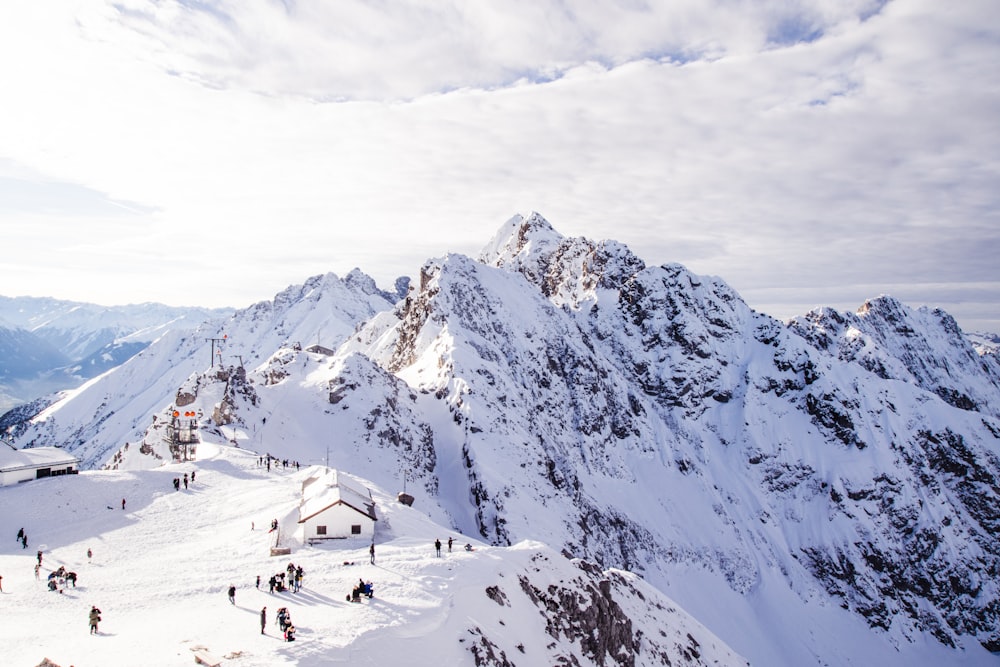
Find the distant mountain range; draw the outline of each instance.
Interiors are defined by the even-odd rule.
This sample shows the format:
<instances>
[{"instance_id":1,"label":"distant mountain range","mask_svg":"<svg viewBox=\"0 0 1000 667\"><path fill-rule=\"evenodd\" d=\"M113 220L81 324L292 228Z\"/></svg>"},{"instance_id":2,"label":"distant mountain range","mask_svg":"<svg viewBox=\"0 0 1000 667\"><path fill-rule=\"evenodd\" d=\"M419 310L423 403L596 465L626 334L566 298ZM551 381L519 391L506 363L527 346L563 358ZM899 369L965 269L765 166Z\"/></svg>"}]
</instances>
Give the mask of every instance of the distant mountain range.
<instances>
[{"instance_id":1,"label":"distant mountain range","mask_svg":"<svg viewBox=\"0 0 1000 667\"><path fill-rule=\"evenodd\" d=\"M993 664L1000 640L1000 362L986 335L975 346L946 312L911 308L888 296L873 298L852 314L821 308L785 324L752 309L722 280L693 274L678 264L648 266L621 243L563 237L536 214L509 220L475 259L456 254L428 261L407 291L383 292L363 273L318 276L262 302L191 330L171 329L122 364L68 397L23 408L0 424L18 446L59 445L74 451L90 468L135 469L155 467L177 455L175 412L193 414L202 432L252 450L308 462L333 462L386 488L404 487L435 520L499 546L533 538L602 566L632 570L672 598L752 664L919 664L927 642L951 652L955 664Z\"/></svg>"},{"instance_id":2,"label":"distant mountain range","mask_svg":"<svg viewBox=\"0 0 1000 667\"><path fill-rule=\"evenodd\" d=\"M231 309L178 308L153 303L109 307L50 298L0 296L0 414L12 407L58 391L72 389L129 359L169 329L193 330L207 320L220 318L232 313Z\"/></svg>"}]
</instances>

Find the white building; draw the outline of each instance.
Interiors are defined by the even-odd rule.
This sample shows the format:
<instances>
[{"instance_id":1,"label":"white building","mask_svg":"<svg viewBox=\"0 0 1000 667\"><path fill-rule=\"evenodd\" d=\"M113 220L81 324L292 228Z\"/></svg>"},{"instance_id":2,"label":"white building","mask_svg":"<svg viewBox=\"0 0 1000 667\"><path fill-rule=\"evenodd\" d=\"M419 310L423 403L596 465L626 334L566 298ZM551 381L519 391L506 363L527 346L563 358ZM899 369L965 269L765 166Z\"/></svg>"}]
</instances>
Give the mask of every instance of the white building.
<instances>
[{"instance_id":1,"label":"white building","mask_svg":"<svg viewBox=\"0 0 1000 667\"><path fill-rule=\"evenodd\" d=\"M0 445L0 486L7 486L26 481L52 476L78 473L80 460L61 449L56 447L39 447L16 450L4 445Z\"/></svg>"},{"instance_id":2,"label":"white building","mask_svg":"<svg viewBox=\"0 0 1000 667\"><path fill-rule=\"evenodd\" d=\"M327 539L352 539L368 542L374 539L374 524L377 519L370 490L336 471L317 467L317 472L303 482L299 524L303 525L303 540L309 542Z\"/></svg>"}]
</instances>

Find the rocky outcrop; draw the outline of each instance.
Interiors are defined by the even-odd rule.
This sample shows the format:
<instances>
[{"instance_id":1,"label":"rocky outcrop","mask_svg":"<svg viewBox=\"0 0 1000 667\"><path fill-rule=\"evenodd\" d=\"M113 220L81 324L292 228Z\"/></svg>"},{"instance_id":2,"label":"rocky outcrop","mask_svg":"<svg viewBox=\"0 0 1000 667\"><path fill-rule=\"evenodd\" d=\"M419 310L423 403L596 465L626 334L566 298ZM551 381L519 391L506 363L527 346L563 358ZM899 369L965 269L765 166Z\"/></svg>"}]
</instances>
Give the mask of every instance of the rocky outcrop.
<instances>
[{"instance_id":1,"label":"rocky outcrop","mask_svg":"<svg viewBox=\"0 0 1000 667\"><path fill-rule=\"evenodd\" d=\"M614 570L604 570L586 561L575 559L569 564L554 562L552 551L540 550L532 555L528 567L485 588L484 594L497 605L496 621L469 627L463 639L477 666L552 665L568 666L627 667L722 665L745 667L750 664L661 595L632 575ZM520 626L542 627L542 637L527 637L504 631L515 618Z\"/></svg>"}]
</instances>

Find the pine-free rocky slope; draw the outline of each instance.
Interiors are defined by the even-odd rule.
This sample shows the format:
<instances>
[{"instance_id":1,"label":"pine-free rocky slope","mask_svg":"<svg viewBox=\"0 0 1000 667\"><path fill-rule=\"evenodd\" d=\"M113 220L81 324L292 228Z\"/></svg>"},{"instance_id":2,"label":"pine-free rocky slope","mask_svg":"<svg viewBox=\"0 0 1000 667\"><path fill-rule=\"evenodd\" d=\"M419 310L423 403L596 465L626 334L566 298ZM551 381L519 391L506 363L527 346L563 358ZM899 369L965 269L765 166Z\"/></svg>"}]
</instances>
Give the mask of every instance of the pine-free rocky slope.
<instances>
[{"instance_id":1,"label":"pine-free rocky slope","mask_svg":"<svg viewBox=\"0 0 1000 667\"><path fill-rule=\"evenodd\" d=\"M985 661L1000 648L998 569L1000 522L998 375L995 355L977 355L952 319L939 311L913 310L887 296L874 299L853 316L819 310L786 325L751 309L722 280L692 274L679 264L650 267L619 243L563 238L539 215L508 221L476 260L456 254L429 261L406 296L395 304L374 288L326 277L236 315L226 326L229 361L222 370L180 364L168 391L157 384L138 402L124 378L146 374L157 353L152 347L75 399L89 406L76 412L69 401L22 429L18 443L67 443L93 464L140 468L162 454L150 416L166 414L180 395L216 420L218 432L260 451L347 460L357 472L389 488L403 482L435 518L499 546L537 538L570 555L637 573L673 598L737 650L759 664L911 663L914 655ZM193 360L205 350L199 334L174 348ZM307 351L319 330L329 331L331 355ZM115 428L82 428L96 413ZM358 304L345 311L327 303ZM230 358L239 349L242 371Z\"/></svg>"}]
</instances>

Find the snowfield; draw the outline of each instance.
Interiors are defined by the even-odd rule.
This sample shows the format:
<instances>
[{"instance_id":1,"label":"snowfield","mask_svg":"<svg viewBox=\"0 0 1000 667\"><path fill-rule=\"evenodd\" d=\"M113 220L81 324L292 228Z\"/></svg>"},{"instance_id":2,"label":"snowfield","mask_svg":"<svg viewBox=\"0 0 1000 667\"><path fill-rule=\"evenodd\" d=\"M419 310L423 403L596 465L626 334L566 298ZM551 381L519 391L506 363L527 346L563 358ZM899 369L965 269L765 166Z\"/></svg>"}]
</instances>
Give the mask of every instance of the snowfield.
<instances>
[{"instance_id":1,"label":"snowfield","mask_svg":"<svg viewBox=\"0 0 1000 667\"><path fill-rule=\"evenodd\" d=\"M369 563L368 543L341 541L306 547L294 538L301 481L316 470L258 466L258 454L237 448L202 443L197 462L170 464L150 471L93 471L0 489L0 533L8 537L0 555L3 665L36 666L45 658L63 667L126 667L194 664L194 650L202 648L224 659L223 664L249 667L283 665L434 665L481 664L475 656L506 652L512 664L553 664L557 653L575 655L580 664L594 664L577 644L553 636L526 591L525 580L543 594L553 586L573 588L570 580L582 572L576 564L537 542L524 542L509 548L491 547L433 524L419 509L405 507L379 489L372 489L377 503L376 564ZM610 575L642 592L614 594L637 628L651 627L679 648L673 659L682 659L685 644L697 646L688 664L744 665L748 664L658 592L628 573ZM268 593L268 577L285 569L289 561L303 567L305 575L301 592ZM47 590L46 576L61 565L80 579L61 594ZM284 642L274 617L281 606L288 607L298 632L296 642ZM374 583L376 597L354 604L344 599L359 578ZM269 556L276 536L267 530L277 518L290 556ZM103 612L98 635L89 635L88 613L93 604ZM436 558L432 542L455 537L455 549ZM194 470L197 478L188 489L174 490L172 480ZM661 664L662 649L646 643L648 655L637 664ZM267 634L259 634L260 608L267 607ZM28 534L28 549L13 540L20 527ZM38 548L44 552L39 580L33 573ZM226 592L231 584L237 587L235 606L229 603ZM476 548L470 553L460 548L468 542Z\"/></svg>"}]
</instances>

